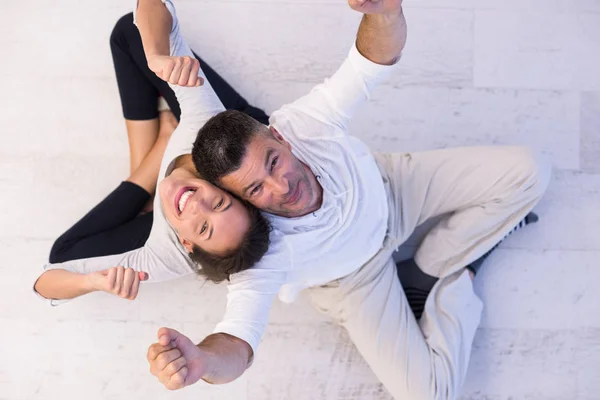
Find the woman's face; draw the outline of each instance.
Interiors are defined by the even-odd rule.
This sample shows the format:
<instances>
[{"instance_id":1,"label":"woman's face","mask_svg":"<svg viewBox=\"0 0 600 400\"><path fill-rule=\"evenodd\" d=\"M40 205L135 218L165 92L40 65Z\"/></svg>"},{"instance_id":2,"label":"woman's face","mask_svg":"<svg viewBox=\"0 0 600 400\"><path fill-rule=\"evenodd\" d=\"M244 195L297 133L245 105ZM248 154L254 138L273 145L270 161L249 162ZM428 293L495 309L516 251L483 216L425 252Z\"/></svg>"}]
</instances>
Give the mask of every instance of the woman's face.
<instances>
[{"instance_id":1,"label":"woman's face","mask_svg":"<svg viewBox=\"0 0 600 400\"><path fill-rule=\"evenodd\" d=\"M177 168L167 177L160 182L158 189L162 210L170 224L176 231L181 242L188 251L192 252L194 244L206 251L215 254L223 254L238 247L250 225L248 213L242 203L227 192L220 189L206 181L198 178L186 169Z\"/></svg>"}]
</instances>

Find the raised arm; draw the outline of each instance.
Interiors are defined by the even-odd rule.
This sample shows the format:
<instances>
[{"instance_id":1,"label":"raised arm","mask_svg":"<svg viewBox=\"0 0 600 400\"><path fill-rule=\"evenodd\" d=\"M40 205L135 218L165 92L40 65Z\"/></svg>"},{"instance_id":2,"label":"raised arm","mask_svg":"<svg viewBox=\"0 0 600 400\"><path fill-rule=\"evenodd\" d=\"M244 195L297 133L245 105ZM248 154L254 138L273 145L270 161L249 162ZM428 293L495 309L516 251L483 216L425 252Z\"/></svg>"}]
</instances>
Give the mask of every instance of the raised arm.
<instances>
[{"instance_id":1,"label":"raised arm","mask_svg":"<svg viewBox=\"0 0 600 400\"><path fill-rule=\"evenodd\" d=\"M203 72L197 60L181 34L179 23L173 3L169 0L140 0L134 14L134 21L138 27L142 40L149 67L160 78L168 82L176 97L181 109L180 123L171 136L161 166L159 177L163 177L167 167L173 159L183 154L191 153L193 143L199 130L207 120L225 109L209 82L205 81Z\"/></svg>"},{"instance_id":2,"label":"raised arm","mask_svg":"<svg viewBox=\"0 0 600 400\"><path fill-rule=\"evenodd\" d=\"M147 355L147 359L150 364L150 370L168 390L181 389L186 386L192 385L201 379L212 384L222 384L231 382L243 374L252 355L252 350L246 342L233 336L220 333L207 336L202 342L197 345L184 335L173 329L161 328L158 332L159 341L150 346Z\"/></svg>"},{"instance_id":3,"label":"raised arm","mask_svg":"<svg viewBox=\"0 0 600 400\"><path fill-rule=\"evenodd\" d=\"M198 76L199 62L193 55L185 54L171 54L171 45L170 40L173 29L173 17L161 0L139 0L136 16L136 21L141 37L149 68L162 79L174 85L194 87L203 84L203 79Z\"/></svg>"},{"instance_id":4,"label":"raised arm","mask_svg":"<svg viewBox=\"0 0 600 400\"><path fill-rule=\"evenodd\" d=\"M402 0L349 0L349 4L351 8L364 14L357 34L356 45L359 52L366 58L375 63L383 65L393 65L398 60L406 42L407 32L407 27L402 8Z\"/></svg>"},{"instance_id":5,"label":"raised arm","mask_svg":"<svg viewBox=\"0 0 600 400\"><path fill-rule=\"evenodd\" d=\"M161 328L158 332L158 342L151 345L147 357L152 373L170 390L179 389L191 385L201 379L209 383L216 384L228 383L240 377L251 364L268 322L269 311L273 301L285 277L285 273L274 270L248 270L233 276L229 289L227 308L223 321L217 325L213 333L196 345L188 338L179 332L166 328Z\"/></svg>"},{"instance_id":6,"label":"raised arm","mask_svg":"<svg viewBox=\"0 0 600 400\"><path fill-rule=\"evenodd\" d=\"M358 109L370 96L377 84L390 74L395 63L399 60L406 41L407 33L406 23L402 10L402 0L348 0L351 8L364 14L358 30L355 44L351 49L347 58L340 67L331 77L315 87L310 93L291 104L283 107L280 111L299 111L325 123L341 127L345 131L350 121ZM300 135L311 135L311 130L304 130ZM276 122L278 118L277 112L272 116Z\"/></svg>"}]
</instances>

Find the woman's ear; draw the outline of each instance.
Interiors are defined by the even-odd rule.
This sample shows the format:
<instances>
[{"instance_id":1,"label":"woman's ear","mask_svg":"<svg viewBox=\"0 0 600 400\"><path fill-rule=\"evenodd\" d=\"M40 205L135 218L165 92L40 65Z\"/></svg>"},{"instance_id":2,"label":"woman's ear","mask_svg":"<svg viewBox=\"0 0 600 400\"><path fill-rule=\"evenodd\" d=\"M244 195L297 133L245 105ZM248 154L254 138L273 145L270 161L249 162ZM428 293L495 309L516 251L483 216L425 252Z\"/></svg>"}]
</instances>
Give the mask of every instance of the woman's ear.
<instances>
[{"instance_id":1,"label":"woman's ear","mask_svg":"<svg viewBox=\"0 0 600 400\"><path fill-rule=\"evenodd\" d=\"M179 238L180 242L186 249L189 253L193 253L194 246L193 243L190 242L185 239Z\"/></svg>"}]
</instances>

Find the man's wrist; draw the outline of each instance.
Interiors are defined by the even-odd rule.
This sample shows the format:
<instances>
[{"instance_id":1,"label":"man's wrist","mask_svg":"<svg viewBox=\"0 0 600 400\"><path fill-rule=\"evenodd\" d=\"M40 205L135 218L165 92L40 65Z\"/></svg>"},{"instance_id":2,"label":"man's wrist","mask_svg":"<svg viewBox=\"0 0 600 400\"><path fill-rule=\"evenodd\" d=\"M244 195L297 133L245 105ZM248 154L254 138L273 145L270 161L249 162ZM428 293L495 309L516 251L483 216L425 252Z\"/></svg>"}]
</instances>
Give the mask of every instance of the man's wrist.
<instances>
[{"instance_id":1,"label":"man's wrist","mask_svg":"<svg viewBox=\"0 0 600 400\"><path fill-rule=\"evenodd\" d=\"M215 367L215 359L216 355L211 350L209 346L203 345L203 342L196 344L196 347L200 350L202 354L202 358L204 361L206 369L203 375L202 373L201 379L210 384L215 384L216 376L217 372L214 367Z\"/></svg>"},{"instance_id":2,"label":"man's wrist","mask_svg":"<svg viewBox=\"0 0 600 400\"><path fill-rule=\"evenodd\" d=\"M402 6L400 9L392 12L381 14L376 13L372 14L365 13L363 17L367 19L377 23L377 25L383 27L388 26L392 26L398 23L403 19L404 15Z\"/></svg>"}]
</instances>

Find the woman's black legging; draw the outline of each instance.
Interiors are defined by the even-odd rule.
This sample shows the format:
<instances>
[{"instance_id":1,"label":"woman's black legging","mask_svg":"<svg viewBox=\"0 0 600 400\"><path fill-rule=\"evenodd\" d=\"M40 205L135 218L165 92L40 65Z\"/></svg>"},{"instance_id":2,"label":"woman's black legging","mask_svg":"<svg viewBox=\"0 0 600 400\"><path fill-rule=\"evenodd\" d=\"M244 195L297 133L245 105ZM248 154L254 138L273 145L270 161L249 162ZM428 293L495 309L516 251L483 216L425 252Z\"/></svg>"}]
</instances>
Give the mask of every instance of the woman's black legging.
<instances>
[{"instance_id":1,"label":"woman's black legging","mask_svg":"<svg viewBox=\"0 0 600 400\"><path fill-rule=\"evenodd\" d=\"M140 215L141 210L150 198L150 194L137 185L127 181L122 183L111 193L79 221L57 239L50 252L49 262L56 263L77 259L123 253L144 246L152 226L153 216L152 212ZM124 117L129 120L150 120L158 117L157 102L159 96L164 97L178 121L180 117L180 107L173 92L166 83L149 70L138 30L133 23L133 14L129 13L118 20L110 37L110 44ZM268 116L261 110L252 106L205 62L195 54L207 79L226 109L233 109L244 112L253 117L263 124L268 124Z\"/></svg>"}]
</instances>

